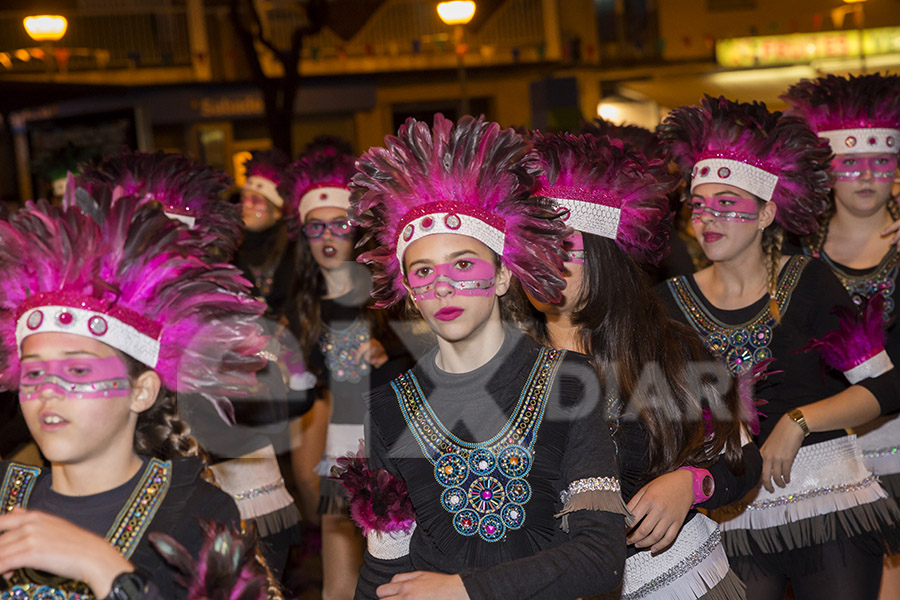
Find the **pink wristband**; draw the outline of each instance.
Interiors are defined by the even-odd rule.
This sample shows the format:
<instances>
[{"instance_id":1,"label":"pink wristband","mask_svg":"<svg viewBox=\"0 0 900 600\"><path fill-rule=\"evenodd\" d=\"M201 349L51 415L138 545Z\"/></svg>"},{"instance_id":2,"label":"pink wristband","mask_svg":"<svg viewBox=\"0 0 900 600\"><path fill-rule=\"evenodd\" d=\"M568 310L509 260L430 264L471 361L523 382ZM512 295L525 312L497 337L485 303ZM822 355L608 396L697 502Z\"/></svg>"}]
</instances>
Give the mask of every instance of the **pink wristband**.
<instances>
[{"instance_id":1,"label":"pink wristband","mask_svg":"<svg viewBox=\"0 0 900 600\"><path fill-rule=\"evenodd\" d=\"M705 501L712 497L715 490L715 483L713 477L707 469L688 466L683 466L679 468L690 471L692 476L692 483L694 499L692 507Z\"/></svg>"}]
</instances>

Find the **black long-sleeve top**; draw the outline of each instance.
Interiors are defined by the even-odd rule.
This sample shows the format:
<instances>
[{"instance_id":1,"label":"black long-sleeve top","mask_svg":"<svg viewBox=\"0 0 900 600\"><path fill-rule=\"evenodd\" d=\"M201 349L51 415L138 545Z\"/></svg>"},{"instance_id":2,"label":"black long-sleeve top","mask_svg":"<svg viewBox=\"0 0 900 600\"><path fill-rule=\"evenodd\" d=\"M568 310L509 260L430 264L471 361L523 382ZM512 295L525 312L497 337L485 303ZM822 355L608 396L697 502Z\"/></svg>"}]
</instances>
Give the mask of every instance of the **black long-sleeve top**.
<instances>
[{"instance_id":1,"label":"black long-sleeve top","mask_svg":"<svg viewBox=\"0 0 900 600\"><path fill-rule=\"evenodd\" d=\"M435 479L435 469L410 433L396 394L391 387L381 388L370 395L366 439L371 461L405 480L416 515L417 526L411 540L409 556L392 561L379 560L366 553L356 598L375 598L375 588L398 573L417 570L460 574L472 600L494 598L544 598L557 600L587 596L613 590L620 584L625 560L624 506L616 493L617 510L577 510L568 515L568 534L562 530L555 515L565 508L560 495L571 483L592 478L617 478L617 467L595 372L585 356L569 352L562 361L550 387L549 399L533 448L533 463L527 478L533 492L524 507L526 520L519 530L509 530L500 542L485 542L476 535L467 537L454 531L453 516L441 506L442 488ZM542 348L520 333L508 330L502 348L490 362L467 374L443 373L434 364L435 352L428 353L412 370L430 407L448 431L462 440L489 440L502 431L513 413Z\"/></svg>"},{"instance_id":2,"label":"black long-sleeve top","mask_svg":"<svg viewBox=\"0 0 900 600\"><path fill-rule=\"evenodd\" d=\"M814 338L820 339L840 326L839 319L830 311L837 306L851 306L852 302L846 291L834 275L823 263L804 256L791 256L779 274L777 297L781 313L781 322L776 324L770 312L768 294L746 307L734 310L723 310L712 305L701 292L692 275L674 278L654 288L670 309L672 317L687 324L697 330L707 347L720 358L736 373L767 358L775 359L767 368L768 377L756 384L755 396L765 401L758 440L761 446L781 417L795 408L826 398L836 392L818 351L798 352ZM865 380L859 384L869 389L880 403L883 412L896 411L898 399L892 385L896 374L892 373L885 377ZM809 445L848 435L843 429L824 432L815 432L804 438L803 445Z\"/></svg>"},{"instance_id":3,"label":"black long-sleeve top","mask_svg":"<svg viewBox=\"0 0 900 600\"><path fill-rule=\"evenodd\" d=\"M163 559L150 543L149 534L153 532L168 534L184 547L193 557L197 558L205 540L199 519L212 520L234 526L240 524L240 518L233 500L225 493L200 478L202 464L195 458L172 460L170 482L158 507L149 502L154 511L148 524L145 517L138 514L128 524L141 533L129 560L152 584L151 599L179 600L187 598L187 590L176 582L176 573ZM151 480L141 487L149 462L144 458L144 465L132 479L118 487L95 495L76 497L60 495L52 490L52 478L49 471L40 471L29 494L16 494L19 503L28 509L39 510L61 517L82 528L109 539L109 530L120 514L135 499L140 500L149 486L155 483ZM13 463L0 461L0 481L6 486L12 485L7 475ZM4 486L0 494L9 494L12 490Z\"/></svg>"}]
</instances>

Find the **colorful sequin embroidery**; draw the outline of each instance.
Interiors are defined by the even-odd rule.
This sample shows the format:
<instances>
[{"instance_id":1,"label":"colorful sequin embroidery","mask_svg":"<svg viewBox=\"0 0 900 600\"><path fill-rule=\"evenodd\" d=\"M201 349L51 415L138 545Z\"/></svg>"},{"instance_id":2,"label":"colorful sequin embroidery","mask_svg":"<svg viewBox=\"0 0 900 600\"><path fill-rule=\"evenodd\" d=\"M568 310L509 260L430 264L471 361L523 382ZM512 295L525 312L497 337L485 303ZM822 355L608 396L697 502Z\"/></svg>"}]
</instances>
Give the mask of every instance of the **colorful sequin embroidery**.
<instances>
[{"instance_id":1,"label":"colorful sequin embroidery","mask_svg":"<svg viewBox=\"0 0 900 600\"><path fill-rule=\"evenodd\" d=\"M130 558L166 496L172 479L172 463L151 458L129 499L120 512L105 538L126 558ZM90 588L84 583L38 573L31 569L22 569L14 573L10 581L11 588L0 594L0 600L95 600ZM0 493L0 512L7 512L16 506L26 507L28 499L41 470L12 463L7 472Z\"/></svg>"},{"instance_id":2,"label":"colorful sequin embroidery","mask_svg":"<svg viewBox=\"0 0 900 600\"><path fill-rule=\"evenodd\" d=\"M356 352L360 346L370 340L370 331L367 323L358 317L347 329L336 329L326 326L325 331L320 339L320 349L325 359L325 364L329 371L331 379L338 381L348 381L352 383L358 383L370 370L370 364L364 360L357 363L355 359Z\"/></svg>"},{"instance_id":3,"label":"colorful sequin embroidery","mask_svg":"<svg viewBox=\"0 0 900 600\"><path fill-rule=\"evenodd\" d=\"M756 364L772 356L769 346L776 322L770 311L769 304L751 320L739 325L731 325L723 323L714 317L706 308L689 285L685 275L668 281L669 289L689 323L700 335L706 347L715 355L722 358L733 374L740 374L746 372ZM804 256L792 256L789 261L779 281L775 299L781 313L785 313L801 273L811 259Z\"/></svg>"},{"instance_id":4,"label":"colorful sequin embroidery","mask_svg":"<svg viewBox=\"0 0 900 600\"><path fill-rule=\"evenodd\" d=\"M900 267L900 253L893 246L878 266L866 273L861 275L848 273L831 260L828 256L823 253L819 256L835 274L850 295L855 304L860 305L880 291L883 295L885 302L884 320L889 321L892 317L895 306L893 296Z\"/></svg>"},{"instance_id":5,"label":"colorful sequin embroidery","mask_svg":"<svg viewBox=\"0 0 900 600\"><path fill-rule=\"evenodd\" d=\"M502 540L507 531L520 529L526 520L525 506L531 497L532 491L527 479L532 463L532 447L545 410L553 380L566 352L544 348L537 360L510 419L499 433L485 442L473 443L461 440L444 427L432 410L412 372L406 372L391 383L408 426L425 455L434 466L434 478L444 489L440 499L442 507L453 516L453 527L461 536L477 535L488 543Z\"/></svg>"}]
</instances>

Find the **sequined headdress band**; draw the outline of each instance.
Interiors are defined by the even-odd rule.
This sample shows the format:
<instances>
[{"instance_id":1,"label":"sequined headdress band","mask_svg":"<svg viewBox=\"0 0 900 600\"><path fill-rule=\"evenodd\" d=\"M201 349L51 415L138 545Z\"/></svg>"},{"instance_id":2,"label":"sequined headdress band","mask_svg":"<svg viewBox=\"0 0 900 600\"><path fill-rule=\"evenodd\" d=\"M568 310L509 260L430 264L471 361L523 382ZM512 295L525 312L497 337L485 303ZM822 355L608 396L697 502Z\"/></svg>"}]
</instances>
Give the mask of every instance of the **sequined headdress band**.
<instances>
[{"instance_id":1,"label":"sequined headdress band","mask_svg":"<svg viewBox=\"0 0 900 600\"><path fill-rule=\"evenodd\" d=\"M900 151L898 144L900 137L900 129L878 128L861 128L826 130L818 132L819 137L827 138L834 154L860 154L869 153L892 154Z\"/></svg>"},{"instance_id":2,"label":"sequined headdress band","mask_svg":"<svg viewBox=\"0 0 900 600\"><path fill-rule=\"evenodd\" d=\"M710 183L728 184L748 192L767 202L771 200L778 182L778 176L770 173L761 168L738 160L727 158L707 158L697 162L692 170L691 185L691 192L699 185Z\"/></svg>"},{"instance_id":3,"label":"sequined headdress band","mask_svg":"<svg viewBox=\"0 0 900 600\"><path fill-rule=\"evenodd\" d=\"M505 244L505 221L476 207L452 202L437 202L422 205L410 211L400 222L396 252L397 260L402 264L404 252L411 243L428 235L445 233L469 236L482 242L498 255L502 256Z\"/></svg>"},{"instance_id":4,"label":"sequined headdress band","mask_svg":"<svg viewBox=\"0 0 900 600\"><path fill-rule=\"evenodd\" d=\"M116 306L107 306L105 302L94 297L69 293L50 292L32 296L18 308L16 323L16 341L20 358L22 341L30 335L47 332L76 334L83 337L96 339L134 358L144 364L155 368L159 358L161 326L130 309Z\"/></svg>"},{"instance_id":5,"label":"sequined headdress band","mask_svg":"<svg viewBox=\"0 0 900 600\"><path fill-rule=\"evenodd\" d=\"M620 207L608 205L616 199L602 191L575 187L555 186L538 190L537 195L547 198L555 206L566 211L562 215L563 222L577 231L585 232L612 239L616 239L619 229L621 211Z\"/></svg>"}]
</instances>

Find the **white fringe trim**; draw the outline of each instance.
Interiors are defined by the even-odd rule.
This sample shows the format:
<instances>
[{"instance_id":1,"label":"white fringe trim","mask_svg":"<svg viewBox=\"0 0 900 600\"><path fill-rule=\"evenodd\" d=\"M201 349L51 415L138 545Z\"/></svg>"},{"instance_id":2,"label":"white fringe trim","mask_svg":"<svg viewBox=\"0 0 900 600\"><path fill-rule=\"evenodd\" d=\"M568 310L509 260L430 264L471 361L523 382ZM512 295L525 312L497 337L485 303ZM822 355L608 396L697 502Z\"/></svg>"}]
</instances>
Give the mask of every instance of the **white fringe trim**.
<instances>
[{"instance_id":1,"label":"white fringe trim","mask_svg":"<svg viewBox=\"0 0 900 600\"><path fill-rule=\"evenodd\" d=\"M878 501L888 496L877 482L877 478L865 468L855 436L849 436L800 448L791 472L791 482L784 488L776 488L773 494L761 488L752 503L739 508L740 512L733 516L731 510L717 511L716 516L723 518L719 522L723 531L746 529L764 529L781 526L818 516L843 511Z\"/></svg>"},{"instance_id":2,"label":"white fringe trim","mask_svg":"<svg viewBox=\"0 0 900 600\"><path fill-rule=\"evenodd\" d=\"M409 554L409 548L412 535L416 528L415 521L408 533L400 532L385 533L377 531L371 531L366 535L367 541L367 548L369 552L374 558L382 560L393 560L405 556Z\"/></svg>"},{"instance_id":3,"label":"white fringe trim","mask_svg":"<svg viewBox=\"0 0 900 600\"><path fill-rule=\"evenodd\" d=\"M729 571L729 563L721 542L721 535L715 522L700 513L684 526L673 544L661 553L653 555L648 551L643 551L627 559L625 568L622 600L652 599L657 600L697 600L706 594L724 579Z\"/></svg>"}]
</instances>

